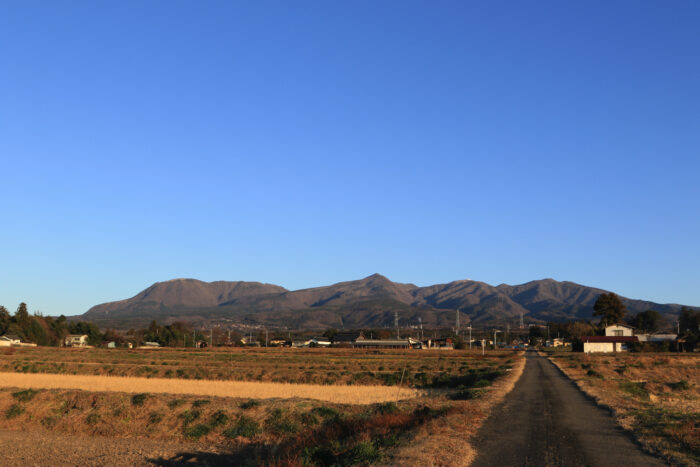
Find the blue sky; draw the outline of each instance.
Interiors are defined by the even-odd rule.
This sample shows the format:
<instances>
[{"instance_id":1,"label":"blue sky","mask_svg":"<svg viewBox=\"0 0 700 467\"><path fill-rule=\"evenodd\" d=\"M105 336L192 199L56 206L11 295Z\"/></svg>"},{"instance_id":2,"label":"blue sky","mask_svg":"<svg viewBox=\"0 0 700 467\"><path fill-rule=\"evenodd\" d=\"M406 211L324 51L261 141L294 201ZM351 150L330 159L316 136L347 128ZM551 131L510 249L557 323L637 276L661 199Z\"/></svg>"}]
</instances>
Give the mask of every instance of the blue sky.
<instances>
[{"instance_id":1,"label":"blue sky","mask_svg":"<svg viewBox=\"0 0 700 467\"><path fill-rule=\"evenodd\" d=\"M360 278L378 271L396 281L425 285L465 278L511 284L548 277L602 287L633 298L700 305L700 7L697 1L463 2L350 1L338 2L127 2L24 2L0 5L0 223L0 303L13 310L21 300L45 314L79 314L98 303L130 297L154 282L183 276L207 280L257 280L295 289Z\"/></svg>"}]
</instances>

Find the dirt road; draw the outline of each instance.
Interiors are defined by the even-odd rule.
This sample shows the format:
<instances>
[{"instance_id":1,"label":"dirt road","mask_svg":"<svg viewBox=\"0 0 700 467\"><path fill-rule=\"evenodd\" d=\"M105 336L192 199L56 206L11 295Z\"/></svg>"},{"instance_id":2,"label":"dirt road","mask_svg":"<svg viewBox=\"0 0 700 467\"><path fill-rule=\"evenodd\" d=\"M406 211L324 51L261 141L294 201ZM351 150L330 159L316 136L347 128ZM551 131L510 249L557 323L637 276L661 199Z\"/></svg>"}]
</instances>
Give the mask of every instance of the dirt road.
<instances>
[{"instance_id":1,"label":"dirt road","mask_svg":"<svg viewBox=\"0 0 700 467\"><path fill-rule=\"evenodd\" d=\"M533 352L527 352L527 362L522 376L504 402L485 423L474 442L478 454L473 466L587 466L666 465L662 461L644 453L617 424L609 412L599 407L583 393L549 361Z\"/></svg>"}]
</instances>

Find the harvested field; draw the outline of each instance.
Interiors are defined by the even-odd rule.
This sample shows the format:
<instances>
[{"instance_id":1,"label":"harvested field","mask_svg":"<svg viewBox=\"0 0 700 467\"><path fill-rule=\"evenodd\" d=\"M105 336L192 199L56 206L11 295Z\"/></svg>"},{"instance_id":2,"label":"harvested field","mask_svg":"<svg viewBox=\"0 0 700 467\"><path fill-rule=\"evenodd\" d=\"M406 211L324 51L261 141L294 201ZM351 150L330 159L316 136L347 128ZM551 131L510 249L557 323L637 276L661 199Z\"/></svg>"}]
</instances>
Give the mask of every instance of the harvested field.
<instances>
[{"instance_id":1,"label":"harvested field","mask_svg":"<svg viewBox=\"0 0 700 467\"><path fill-rule=\"evenodd\" d=\"M240 381L181 380L174 384L173 379L154 378L49 374L0 373L0 387L55 389L75 389L87 391L98 392L155 393L242 398L254 397L259 399L288 398L310 399L345 404L369 404L401 400L415 397L419 394L418 390L407 388L396 388L384 386L328 386L304 384L248 382Z\"/></svg>"},{"instance_id":2,"label":"harvested field","mask_svg":"<svg viewBox=\"0 0 700 467\"><path fill-rule=\"evenodd\" d=\"M211 465L338 465L399 464L425 450L420 459L433 463L446 450L454 450L452 458L465 465L470 451L464 440L477 426L522 366L522 354L514 352L490 352L485 356L467 351L441 352L406 351L374 352L347 350L245 349L233 353L234 366L230 366L231 356L222 351L161 350L155 351L61 350L60 349L22 349L6 355L5 366L27 368L25 372L3 372L0 377L3 386L0 390L0 429L47 432L82 440L89 436L104 438L135 438L166 443L182 442L182 451L159 458L142 458L144 464L169 465L191 459L203 459ZM211 374L249 378L253 381L163 378L109 377L92 373L109 359L126 373L135 373L145 366L157 368L203 363ZM300 365L312 381L323 381L329 373L338 372L336 384L314 385L259 382L260 374L299 381ZM248 388L245 397L237 397L229 390L223 395L182 395L190 384L205 387ZM49 388L59 380L99 382L89 390ZM312 387L311 394L279 394L280 387L299 388ZM62 370L64 374L48 374L46 365ZM117 387L112 383L122 379L127 387ZM48 382L45 390L36 384L42 379ZM263 387L273 388L278 392L264 393ZM342 404L336 394L345 394ZM410 397L397 401L398 394ZM359 392L370 399L358 399Z\"/></svg>"},{"instance_id":3,"label":"harvested field","mask_svg":"<svg viewBox=\"0 0 700 467\"><path fill-rule=\"evenodd\" d=\"M550 359L565 373L577 383L579 387L602 404L611 408L620 424L634 433L638 440L651 452L665 457L675 463L694 465L700 464L700 361L700 356L692 354L646 354L634 353L600 354L564 353L551 355Z\"/></svg>"},{"instance_id":4,"label":"harvested field","mask_svg":"<svg viewBox=\"0 0 700 467\"><path fill-rule=\"evenodd\" d=\"M70 374L156 378L193 379L329 385L371 385L419 387L431 384L434 378L463 373L470 369L496 367L499 359L482 358L478 352L454 351L423 351L336 349L246 348L186 349L165 348L154 350L39 348L12 349L0 358L0 372Z\"/></svg>"}]
</instances>

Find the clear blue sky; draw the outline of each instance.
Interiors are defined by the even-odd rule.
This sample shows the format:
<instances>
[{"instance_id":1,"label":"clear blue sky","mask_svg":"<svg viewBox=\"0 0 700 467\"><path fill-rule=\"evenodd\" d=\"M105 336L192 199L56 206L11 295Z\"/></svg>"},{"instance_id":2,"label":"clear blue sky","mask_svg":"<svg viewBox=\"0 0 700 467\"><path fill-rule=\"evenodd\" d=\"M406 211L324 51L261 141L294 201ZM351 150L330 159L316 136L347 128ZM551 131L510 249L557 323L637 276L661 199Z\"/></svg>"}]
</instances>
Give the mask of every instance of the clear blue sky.
<instances>
[{"instance_id":1,"label":"clear blue sky","mask_svg":"<svg viewBox=\"0 0 700 467\"><path fill-rule=\"evenodd\" d=\"M466 278L510 284L548 277L602 287L635 298L700 306L700 1L465 2L349 1L337 2L121 1L22 1L0 5L0 303L14 311L20 301L45 314L79 314L98 303L130 297L154 282L179 277L270 282L295 289L360 278L378 271L393 280L425 285Z\"/></svg>"}]
</instances>

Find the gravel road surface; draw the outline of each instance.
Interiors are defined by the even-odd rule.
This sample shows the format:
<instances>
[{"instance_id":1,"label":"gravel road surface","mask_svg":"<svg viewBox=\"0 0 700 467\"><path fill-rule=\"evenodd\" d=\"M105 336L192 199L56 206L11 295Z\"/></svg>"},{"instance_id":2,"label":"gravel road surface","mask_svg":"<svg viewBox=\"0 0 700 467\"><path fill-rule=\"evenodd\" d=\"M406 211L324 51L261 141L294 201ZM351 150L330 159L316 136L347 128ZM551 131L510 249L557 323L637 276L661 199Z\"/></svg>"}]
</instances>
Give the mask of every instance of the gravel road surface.
<instances>
[{"instance_id":1,"label":"gravel road surface","mask_svg":"<svg viewBox=\"0 0 700 467\"><path fill-rule=\"evenodd\" d=\"M609 411L599 407L556 367L544 357L540 357L534 352L527 352L527 360L523 374L511 393L506 398L503 404L495 409L474 440L474 445L478 452L473 466L625 466L666 465L662 461L645 453L615 421Z\"/></svg>"}]
</instances>

